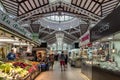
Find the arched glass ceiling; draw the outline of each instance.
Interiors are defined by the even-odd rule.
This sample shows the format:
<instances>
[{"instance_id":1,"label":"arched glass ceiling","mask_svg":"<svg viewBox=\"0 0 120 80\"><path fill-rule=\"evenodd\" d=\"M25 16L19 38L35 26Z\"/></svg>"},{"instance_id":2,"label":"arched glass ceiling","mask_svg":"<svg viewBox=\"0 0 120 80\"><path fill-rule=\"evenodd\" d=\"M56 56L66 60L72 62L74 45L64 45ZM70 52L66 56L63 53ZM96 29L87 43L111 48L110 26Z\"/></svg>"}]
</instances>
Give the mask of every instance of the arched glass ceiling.
<instances>
[{"instance_id":1,"label":"arched glass ceiling","mask_svg":"<svg viewBox=\"0 0 120 80\"><path fill-rule=\"evenodd\" d=\"M73 19L74 17L66 15L60 15L62 16L56 15L51 15L53 16L49 16L45 18L52 21L62 22L65 21L69 21Z\"/></svg>"},{"instance_id":2,"label":"arched glass ceiling","mask_svg":"<svg viewBox=\"0 0 120 80\"><path fill-rule=\"evenodd\" d=\"M61 31L76 27L80 25L81 24L88 24L86 22L81 19L83 18L78 18L72 14L65 13L61 12L62 13L55 13L47 14L42 18L39 19L32 23L37 24L39 24L44 27L56 30L61 30Z\"/></svg>"}]
</instances>

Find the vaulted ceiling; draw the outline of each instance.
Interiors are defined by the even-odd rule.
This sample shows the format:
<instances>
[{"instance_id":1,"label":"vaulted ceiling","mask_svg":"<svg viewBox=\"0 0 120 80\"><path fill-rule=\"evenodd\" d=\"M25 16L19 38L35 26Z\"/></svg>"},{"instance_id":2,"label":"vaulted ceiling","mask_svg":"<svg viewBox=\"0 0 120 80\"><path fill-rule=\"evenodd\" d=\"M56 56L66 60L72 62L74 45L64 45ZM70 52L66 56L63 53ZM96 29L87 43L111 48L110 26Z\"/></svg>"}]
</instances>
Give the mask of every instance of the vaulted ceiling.
<instances>
[{"instance_id":1,"label":"vaulted ceiling","mask_svg":"<svg viewBox=\"0 0 120 80\"><path fill-rule=\"evenodd\" d=\"M69 44L74 41L76 40L82 35L86 32L90 25L91 21L95 23L96 23L113 11L118 5L119 4L119 0L0 0L0 1L3 5L6 10L9 14L16 16L17 17L13 19L17 21L22 25L27 23L28 25L23 27L27 28L26 29L32 33L37 33L39 34L39 38L43 40L49 42L47 43L51 44L57 41L56 40L55 33L59 31L52 29L49 27L42 26L41 24L37 24L33 22L37 21L37 20L47 16L52 15L52 13L57 13L55 12L62 13L60 12L68 13L74 15L74 17L78 18L86 22L84 25L84 23L72 28L71 27L68 29L60 31L59 32L61 32L65 34L64 40L63 40L64 42Z\"/></svg>"}]
</instances>

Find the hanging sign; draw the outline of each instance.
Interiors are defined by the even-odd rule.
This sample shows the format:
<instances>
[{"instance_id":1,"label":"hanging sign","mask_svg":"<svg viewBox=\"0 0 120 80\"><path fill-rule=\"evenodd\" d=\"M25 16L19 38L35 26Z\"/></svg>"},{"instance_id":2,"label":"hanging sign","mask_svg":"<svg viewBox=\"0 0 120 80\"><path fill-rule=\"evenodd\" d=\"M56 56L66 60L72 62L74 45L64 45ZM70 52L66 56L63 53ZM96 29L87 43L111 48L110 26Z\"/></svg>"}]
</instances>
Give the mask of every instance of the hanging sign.
<instances>
[{"instance_id":1,"label":"hanging sign","mask_svg":"<svg viewBox=\"0 0 120 80\"><path fill-rule=\"evenodd\" d=\"M19 33L26 36L27 37L31 39L32 39L32 34L25 29L26 28L21 27L18 23L13 20L6 14L1 11L0 12L0 23L13 30L14 30Z\"/></svg>"},{"instance_id":2,"label":"hanging sign","mask_svg":"<svg viewBox=\"0 0 120 80\"><path fill-rule=\"evenodd\" d=\"M92 42L102 38L106 36L112 35L113 34L119 31L120 31L120 5L119 7L115 9L115 10L102 20L96 25L95 24L95 28L94 26L90 31L90 41Z\"/></svg>"},{"instance_id":3,"label":"hanging sign","mask_svg":"<svg viewBox=\"0 0 120 80\"><path fill-rule=\"evenodd\" d=\"M84 46L90 43L90 32L88 30L84 35L80 37L80 44L78 45L83 46Z\"/></svg>"},{"instance_id":4,"label":"hanging sign","mask_svg":"<svg viewBox=\"0 0 120 80\"><path fill-rule=\"evenodd\" d=\"M39 39L39 35L40 34L36 33L31 34L33 35L33 40L38 40Z\"/></svg>"}]
</instances>

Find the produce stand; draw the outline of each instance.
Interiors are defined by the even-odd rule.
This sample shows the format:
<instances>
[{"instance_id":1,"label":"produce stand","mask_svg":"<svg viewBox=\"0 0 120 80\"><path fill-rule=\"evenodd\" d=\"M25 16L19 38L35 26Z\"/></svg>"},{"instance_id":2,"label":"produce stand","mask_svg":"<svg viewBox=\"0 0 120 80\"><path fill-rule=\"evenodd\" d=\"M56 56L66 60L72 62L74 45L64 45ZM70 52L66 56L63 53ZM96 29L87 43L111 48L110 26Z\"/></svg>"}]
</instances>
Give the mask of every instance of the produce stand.
<instances>
[{"instance_id":1,"label":"produce stand","mask_svg":"<svg viewBox=\"0 0 120 80\"><path fill-rule=\"evenodd\" d=\"M22 79L19 80L34 80L40 73L40 71L35 71L26 76Z\"/></svg>"},{"instance_id":2,"label":"produce stand","mask_svg":"<svg viewBox=\"0 0 120 80\"><path fill-rule=\"evenodd\" d=\"M31 80L34 80L40 73L40 71L33 71L35 72L31 73Z\"/></svg>"},{"instance_id":3,"label":"produce stand","mask_svg":"<svg viewBox=\"0 0 120 80\"><path fill-rule=\"evenodd\" d=\"M38 65L39 63L38 62L28 61L21 61L23 60L19 61L7 62L2 62L1 60L0 67L0 74L1 72L3 76L0 76L0 80L4 80L6 78L8 80L33 80L39 75L41 71L38 69Z\"/></svg>"},{"instance_id":4,"label":"produce stand","mask_svg":"<svg viewBox=\"0 0 120 80\"><path fill-rule=\"evenodd\" d=\"M26 76L22 79L20 80L31 80L31 77L29 73L27 76Z\"/></svg>"}]
</instances>

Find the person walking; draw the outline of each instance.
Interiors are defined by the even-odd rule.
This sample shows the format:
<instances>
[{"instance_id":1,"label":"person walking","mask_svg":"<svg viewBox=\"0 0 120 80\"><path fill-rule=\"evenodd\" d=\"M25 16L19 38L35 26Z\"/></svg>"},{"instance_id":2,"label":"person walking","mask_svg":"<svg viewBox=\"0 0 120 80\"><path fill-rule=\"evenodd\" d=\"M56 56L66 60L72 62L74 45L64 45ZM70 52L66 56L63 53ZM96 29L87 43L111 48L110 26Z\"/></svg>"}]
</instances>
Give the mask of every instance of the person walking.
<instances>
[{"instance_id":1,"label":"person walking","mask_svg":"<svg viewBox=\"0 0 120 80\"><path fill-rule=\"evenodd\" d=\"M62 52L59 56L60 65L61 67L61 72L63 69L63 67L65 72L65 56L63 50Z\"/></svg>"},{"instance_id":2,"label":"person walking","mask_svg":"<svg viewBox=\"0 0 120 80\"><path fill-rule=\"evenodd\" d=\"M65 67L67 68L68 59L68 55L66 53L65 55Z\"/></svg>"},{"instance_id":3,"label":"person walking","mask_svg":"<svg viewBox=\"0 0 120 80\"><path fill-rule=\"evenodd\" d=\"M52 70L53 70L54 62L54 54L51 54L50 57L50 65Z\"/></svg>"}]
</instances>

